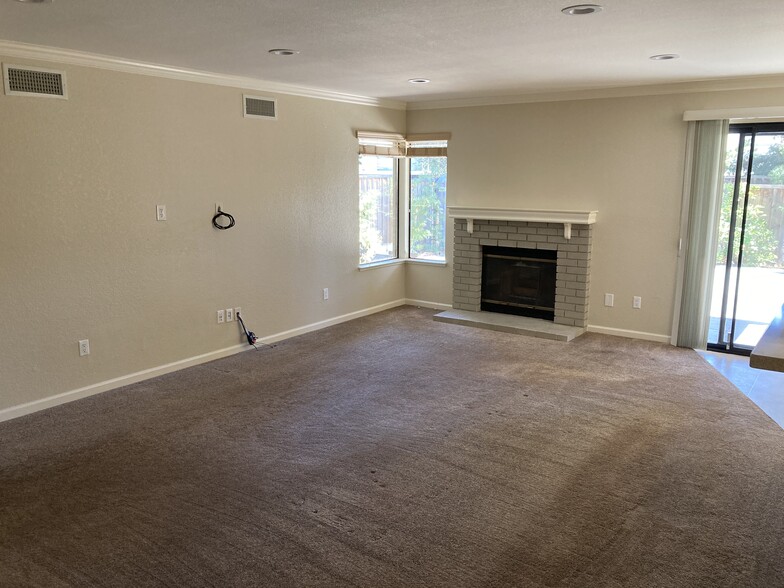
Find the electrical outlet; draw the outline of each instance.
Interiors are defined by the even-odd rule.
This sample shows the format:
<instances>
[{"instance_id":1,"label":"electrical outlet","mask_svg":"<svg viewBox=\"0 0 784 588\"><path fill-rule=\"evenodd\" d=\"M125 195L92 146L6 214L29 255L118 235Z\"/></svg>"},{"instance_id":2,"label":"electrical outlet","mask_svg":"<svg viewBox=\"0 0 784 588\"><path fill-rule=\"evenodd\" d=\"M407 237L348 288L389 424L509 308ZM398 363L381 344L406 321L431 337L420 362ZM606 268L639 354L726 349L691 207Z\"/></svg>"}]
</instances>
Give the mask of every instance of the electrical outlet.
<instances>
[{"instance_id":1,"label":"electrical outlet","mask_svg":"<svg viewBox=\"0 0 784 588\"><path fill-rule=\"evenodd\" d=\"M232 308L227 308L225 312L226 323L227 322L231 322L235 320L234 317L234 309Z\"/></svg>"},{"instance_id":2,"label":"electrical outlet","mask_svg":"<svg viewBox=\"0 0 784 588\"><path fill-rule=\"evenodd\" d=\"M90 354L90 349L89 340L85 339L86 340L79 340L79 352L80 356L86 356Z\"/></svg>"},{"instance_id":3,"label":"electrical outlet","mask_svg":"<svg viewBox=\"0 0 784 588\"><path fill-rule=\"evenodd\" d=\"M329 298L329 288L323 288L323 300L328 300Z\"/></svg>"},{"instance_id":4,"label":"electrical outlet","mask_svg":"<svg viewBox=\"0 0 784 588\"><path fill-rule=\"evenodd\" d=\"M217 311L217 322L220 324L225 322L225 311L222 309Z\"/></svg>"},{"instance_id":5,"label":"electrical outlet","mask_svg":"<svg viewBox=\"0 0 784 588\"><path fill-rule=\"evenodd\" d=\"M167 220L167 216L166 205L157 205L156 210L156 215L157 221L165 221Z\"/></svg>"},{"instance_id":6,"label":"electrical outlet","mask_svg":"<svg viewBox=\"0 0 784 588\"><path fill-rule=\"evenodd\" d=\"M633 299L633 308L637 309L641 309L641 297L639 296L634 296Z\"/></svg>"},{"instance_id":7,"label":"electrical outlet","mask_svg":"<svg viewBox=\"0 0 784 588\"><path fill-rule=\"evenodd\" d=\"M241 307L235 307L234 310L235 319L239 319L239 318L241 315Z\"/></svg>"},{"instance_id":8,"label":"electrical outlet","mask_svg":"<svg viewBox=\"0 0 784 588\"><path fill-rule=\"evenodd\" d=\"M610 293L605 293L604 301L604 305L608 307L613 307L614 305L614 294Z\"/></svg>"}]
</instances>

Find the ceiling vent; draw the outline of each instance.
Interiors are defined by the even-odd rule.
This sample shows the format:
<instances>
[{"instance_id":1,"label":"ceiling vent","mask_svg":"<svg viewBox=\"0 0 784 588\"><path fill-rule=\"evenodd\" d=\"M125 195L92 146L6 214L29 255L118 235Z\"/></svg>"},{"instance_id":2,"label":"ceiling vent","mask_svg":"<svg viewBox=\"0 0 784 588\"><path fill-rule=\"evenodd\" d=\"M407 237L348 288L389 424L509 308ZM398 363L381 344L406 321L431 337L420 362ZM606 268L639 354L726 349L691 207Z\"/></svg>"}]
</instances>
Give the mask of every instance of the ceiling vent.
<instances>
[{"instance_id":1,"label":"ceiling vent","mask_svg":"<svg viewBox=\"0 0 784 588\"><path fill-rule=\"evenodd\" d=\"M243 95L244 109L244 116L248 118L261 118L274 120L277 119L277 108L276 99L245 95Z\"/></svg>"},{"instance_id":2,"label":"ceiling vent","mask_svg":"<svg viewBox=\"0 0 784 588\"><path fill-rule=\"evenodd\" d=\"M67 99L67 92L65 76L65 72L28 66L20 66L3 64L3 75L5 94L10 95L60 98Z\"/></svg>"}]
</instances>

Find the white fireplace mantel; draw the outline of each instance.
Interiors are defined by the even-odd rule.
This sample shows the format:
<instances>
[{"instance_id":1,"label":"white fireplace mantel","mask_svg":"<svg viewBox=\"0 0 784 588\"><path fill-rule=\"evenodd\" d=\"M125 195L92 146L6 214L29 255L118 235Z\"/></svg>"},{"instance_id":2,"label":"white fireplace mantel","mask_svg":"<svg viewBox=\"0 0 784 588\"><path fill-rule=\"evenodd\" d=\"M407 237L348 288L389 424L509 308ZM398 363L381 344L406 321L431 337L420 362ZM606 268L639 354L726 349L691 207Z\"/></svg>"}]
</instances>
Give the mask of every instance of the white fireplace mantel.
<instances>
[{"instance_id":1,"label":"white fireplace mantel","mask_svg":"<svg viewBox=\"0 0 784 588\"><path fill-rule=\"evenodd\" d=\"M473 233L473 220L501 220L508 221L553 223L564 224L564 238L571 239L571 228L573 224L592 224L596 222L597 211L568 211L548 210L466 207L452 206L448 208L448 217L467 220L467 229L469 233Z\"/></svg>"}]
</instances>

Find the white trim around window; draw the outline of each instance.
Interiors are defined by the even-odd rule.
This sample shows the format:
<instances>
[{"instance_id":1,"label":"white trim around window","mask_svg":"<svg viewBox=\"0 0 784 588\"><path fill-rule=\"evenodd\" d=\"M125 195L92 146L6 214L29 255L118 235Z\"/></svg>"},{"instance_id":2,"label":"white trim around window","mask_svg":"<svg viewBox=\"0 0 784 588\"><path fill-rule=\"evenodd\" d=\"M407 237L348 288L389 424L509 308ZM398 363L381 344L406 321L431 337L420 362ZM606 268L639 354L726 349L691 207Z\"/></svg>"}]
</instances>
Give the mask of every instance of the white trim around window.
<instances>
[{"instance_id":1,"label":"white trim around window","mask_svg":"<svg viewBox=\"0 0 784 588\"><path fill-rule=\"evenodd\" d=\"M360 271L375 269L392 266L403 265L409 265L427 266L439 268L444 268L448 266L448 262L435 260L426 260L406 258L396 258L398 259L393 259L376 262L369 264L360 265L356 268Z\"/></svg>"}]
</instances>

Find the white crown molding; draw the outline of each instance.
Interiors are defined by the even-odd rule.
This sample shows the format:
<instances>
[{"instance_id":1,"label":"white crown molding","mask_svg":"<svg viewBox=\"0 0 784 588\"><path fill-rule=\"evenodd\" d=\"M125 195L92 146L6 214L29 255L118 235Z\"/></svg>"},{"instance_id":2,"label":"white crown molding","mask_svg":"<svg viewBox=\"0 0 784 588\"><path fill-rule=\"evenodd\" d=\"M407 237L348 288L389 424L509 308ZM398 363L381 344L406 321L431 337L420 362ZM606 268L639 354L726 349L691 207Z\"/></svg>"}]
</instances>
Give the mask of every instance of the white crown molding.
<instances>
[{"instance_id":1,"label":"white crown molding","mask_svg":"<svg viewBox=\"0 0 784 588\"><path fill-rule=\"evenodd\" d=\"M8 57L28 59L79 66L90 67L120 72L152 76L201 83L333 101L400 110L405 110L407 104L401 101L369 97L267 81L253 78L215 73L137 61L115 57L57 48L0 40L0 55Z\"/></svg>"},{"instance_id":2,"label":"white crown molding","mask_svg":"<svg viewBox=\"0 0 784 588\"><path fill-rule=\"evenodd\" d=\"M495 96L408 102L400 100L362 96L320 89L262 80L255 78L208 72L65 49L23 43L12 41L0 40L0 56L87 67L222 86L399 110L423 110L581 100L736 90L775 88L784 88L784 75L755 76L653 85L627 86L608 88L596 88L501 96Z\"/></svg>"},{"instance_id":3,"label":"white crown molding","mask_svg":"<svg viewBox=\"0 0 784 588\"><path fill-rule=\"evenodd\" d=\"M627 86L608 88L599 88L514 95L408 102L407 107L408 111L455 108L566 101L663 95L736 90L746 90L772 88L784 88L784 75L772 75L770 76L757 76L653 85Z\"/></svg>"}]
</instances>

